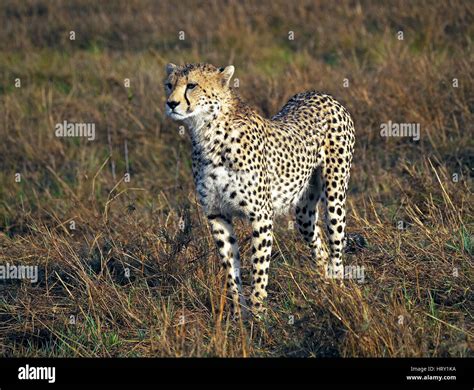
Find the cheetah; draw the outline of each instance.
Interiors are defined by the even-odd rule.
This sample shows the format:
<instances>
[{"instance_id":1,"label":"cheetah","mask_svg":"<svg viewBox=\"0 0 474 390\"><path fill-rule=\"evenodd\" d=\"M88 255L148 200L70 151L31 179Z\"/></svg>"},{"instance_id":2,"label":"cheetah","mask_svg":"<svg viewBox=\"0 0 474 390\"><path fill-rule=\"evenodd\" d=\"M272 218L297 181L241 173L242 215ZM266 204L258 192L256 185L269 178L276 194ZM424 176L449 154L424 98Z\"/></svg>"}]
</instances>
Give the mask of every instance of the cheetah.
<instances>
[{"instance_id":1,"label":"cheetah","mask_svg":"<svg viewBox=\"0 0 474 390\"><path fill-rule=\"evenodd\" d=\"M166 114L172 119L186 124L192 145L192 169L198 200L207 218L225 273L232 315L238 318L252 314L258 317L264 313L272 245L273 218L294 209L297 228L309 246L317 264L325 267L332 277L342 279L343 275L342 255L345 240L346 211L345 206L355 139L353 121L348 111L330 95L312 91L300 93L292 97L272 119L264 118L240 98L230 84L235 69L232 65L221 68L208 64L188 64L180 66L171 63L166 66ZM250 221L252 228L251 258L253 279L249 306L243 294L238 246L232 223L233 217L243 217ZM327 231L329 254L322 242L322 233L318 223L318 206L320 202L325 212L325 223Z\"/></svg>"}]
</instances>

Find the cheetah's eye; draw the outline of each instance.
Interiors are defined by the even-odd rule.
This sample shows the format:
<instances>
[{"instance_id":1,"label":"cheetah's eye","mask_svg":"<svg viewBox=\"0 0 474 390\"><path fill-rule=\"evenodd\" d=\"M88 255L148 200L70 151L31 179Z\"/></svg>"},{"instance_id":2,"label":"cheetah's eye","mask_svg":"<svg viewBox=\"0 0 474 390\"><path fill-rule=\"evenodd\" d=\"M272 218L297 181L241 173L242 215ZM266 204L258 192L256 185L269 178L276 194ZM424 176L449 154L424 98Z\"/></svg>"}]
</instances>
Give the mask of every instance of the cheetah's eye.
<instances>
[{"instance_id":1,"label":"cheetah's eye","mask_svg":"<svg viewBox=\"0 0 474 390\"><path fill-rule=\"evenodd\" d=\"M191 90L193 89L198 85L195 83L188 83L187 85L187 89Z\"/></svg>"},{"instance_id":2,"label":"cheetah's eye","mask_svg":"<svg viewBox=\"0 0 474 390\"><path fill-rule=\"evenodd\" d=\"M169 89L173 88L172 87L172 84L170 83L166 83L165 86Z\"/></svg>"}]
</instances>

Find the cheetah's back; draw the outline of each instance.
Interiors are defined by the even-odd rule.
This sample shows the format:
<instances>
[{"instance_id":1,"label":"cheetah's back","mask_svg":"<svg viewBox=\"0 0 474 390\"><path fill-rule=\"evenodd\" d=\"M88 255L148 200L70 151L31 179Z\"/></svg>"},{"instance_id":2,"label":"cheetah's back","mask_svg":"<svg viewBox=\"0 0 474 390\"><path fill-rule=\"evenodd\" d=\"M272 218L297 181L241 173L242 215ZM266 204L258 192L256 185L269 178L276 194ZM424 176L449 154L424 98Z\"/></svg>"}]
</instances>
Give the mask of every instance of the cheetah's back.
<instances>
[{"instance_id":1,"label":"cheetah's back","mask_svg":"<svg viewBox=\"0 0 474 390\"><path fill-rule=\"evenodd\" d=\"M297 203L305 193L317 168L325 165L327 159L335 161L342 156L352 156L354 136L353 122L347 110L331 96L314 91L310 91L294 95L273 118L269 121L266 144L266 152L268 168L272 185L272 199L275 209L283 211Z\"/></svg>"}]
</instances>

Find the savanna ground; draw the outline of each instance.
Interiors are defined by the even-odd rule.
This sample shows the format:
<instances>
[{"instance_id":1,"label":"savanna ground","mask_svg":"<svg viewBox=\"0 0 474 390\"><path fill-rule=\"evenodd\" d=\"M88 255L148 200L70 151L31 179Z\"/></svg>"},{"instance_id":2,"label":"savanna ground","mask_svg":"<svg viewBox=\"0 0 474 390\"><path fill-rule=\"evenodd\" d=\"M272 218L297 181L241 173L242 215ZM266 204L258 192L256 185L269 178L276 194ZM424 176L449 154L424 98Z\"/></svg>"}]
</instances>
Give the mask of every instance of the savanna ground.
<instances>
[{"instance_id":1,"label":"savanna ground","mask_svg":"<svg viewBox=\"0 0 474 390\"><path fill-rule=\"evenodd\" d=\"M0 349L3 356L310 356L322 357L385 356L473 356L474 329L472 168L473 164L473 65L474 9L472 2L449 1L337 2L291 1L253 2L127 1L1 1L0 10L0 264L38 265L39 282L9 279L0 282ZM356 123L357 141L348 201L348 231L364 235L368 247L345 256L346 265L364 267L364 283L347 279L344 287L318 275L305 245L291 225L291 218L278 218L269 288L269 315L263 322L235 323L228 319L221 290L223 277L209 231L195 198L190 165L190 142L177 125L164 117L163 68L167 62L210 62L217 65L235 64L239 93L265 115L272 115L295 93L312 88L331 93L349 108ZM56 122L95 122L97 140L55 137ZM380 136L380 125L387 122L420 123L420 140ZM243 282L249 285L249 226L239 221L236 230L243 250Z\"/></svg>"}]
</instances>

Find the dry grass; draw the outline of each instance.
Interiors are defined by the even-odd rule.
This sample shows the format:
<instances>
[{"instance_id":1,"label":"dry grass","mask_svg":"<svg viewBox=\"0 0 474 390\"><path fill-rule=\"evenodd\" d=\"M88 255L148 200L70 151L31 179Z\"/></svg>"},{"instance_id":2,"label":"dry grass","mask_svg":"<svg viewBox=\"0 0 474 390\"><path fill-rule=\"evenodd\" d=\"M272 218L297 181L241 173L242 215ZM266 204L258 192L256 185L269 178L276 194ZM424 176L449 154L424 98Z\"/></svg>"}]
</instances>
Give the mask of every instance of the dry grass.
<instances>
[{"instance_id":1,"label":"dry grass","mask_svg":"<svg viewBox=\"0 0 474 390\"><path fill-rule=\"evenodd\" d=\"M4 1L0 7L0 134L0 263L39 265L40 282L6 280L0 284L0 345L5 356L472 356L474 331L472 158L473 154L473 6L468 2L391 2L386 7L377 2L357 2L316 4L312 1L232 2L202 2L189 13L191 2L120 1L114 2ZM269 319L261 323L237 324L228 321L221 292L222 277L209 231L196 203L190 169L190 142L178 133L177 125L163 118L163 65L170 61L178 63L197 61L236 65L240 94L270 116L293 94L305 89L321 89L343 100L353 114L357 132L356 156L350 189L348 231L362 233L369 243L366 249L346 256L346 264L365 267L365 283L349 280L343 288L317 275L308 251L285 218L278 219L270 281ZM53 125L64 120L96 123L97 141L55 138ZM421 140L380 137L380 124L388 121L421 123ZM240 222L238 229L244 260L249 256L248 226ZM129 184L122 179L127 170L132 175ZM248 264L244 261L244 281L248 281ZM404 41L395 38L398 30L404 30ZM289 30L296 32L294 42L287 39ZM124 88L123 79L131 79L131 89ZM178 39L179 30L187 33L184 42ZM76 31L76 41L69 41L70 30ZM21 88L15 88L14 79L21 78ZM350 80L349 88L343 88L344 77ZM15 182L15 173L21 173L21 183ZM460 80L456 89L452 78Z\"/></svg>"}]
</instances>

